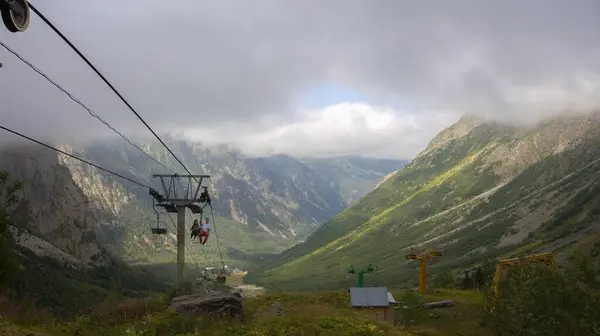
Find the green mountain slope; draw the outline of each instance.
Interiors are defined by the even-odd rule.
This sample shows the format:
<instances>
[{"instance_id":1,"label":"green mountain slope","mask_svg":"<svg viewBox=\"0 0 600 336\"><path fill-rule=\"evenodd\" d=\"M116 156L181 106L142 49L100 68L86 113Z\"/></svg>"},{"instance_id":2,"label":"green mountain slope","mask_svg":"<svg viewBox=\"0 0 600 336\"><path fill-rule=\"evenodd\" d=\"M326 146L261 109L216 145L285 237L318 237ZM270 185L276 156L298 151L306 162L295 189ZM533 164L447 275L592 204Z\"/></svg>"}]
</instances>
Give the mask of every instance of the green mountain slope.
<instances>
[{"instance_id":1,"label":"green mountain slope","mask_svg":"<svg viewBox=\"0 0 600 336\"><path fill-rule=\"evenodd\" d=\"M518 250L531 252L560 249L599 229L595 222L598 216L600 164L600 113L583 117L562 118L527 128L508 126L467 117L444 131L431 142L428 148L410 163L390 176L373 191L358 202L320 227L307 241L286 251L259 272L249 275L249 280L278 289L317 289L351 285L356 279L345 274L345 269L352 264L373 264L380 268L366 278L390 284L415 284L417 279L417 264L403 258L409 251L420 252L430 248L442 250L443 257L431 263L431 269L463 267Z\"/></svg>"}]
</instances>

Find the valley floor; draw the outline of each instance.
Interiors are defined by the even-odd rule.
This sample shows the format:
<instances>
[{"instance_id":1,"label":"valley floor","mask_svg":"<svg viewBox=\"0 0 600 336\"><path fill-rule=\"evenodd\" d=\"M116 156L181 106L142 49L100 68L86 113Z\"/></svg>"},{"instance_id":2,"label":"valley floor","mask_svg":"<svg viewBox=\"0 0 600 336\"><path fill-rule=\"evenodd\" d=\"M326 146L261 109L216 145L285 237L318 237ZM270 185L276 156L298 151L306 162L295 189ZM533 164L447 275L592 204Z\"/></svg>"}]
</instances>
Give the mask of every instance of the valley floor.
<instances>
[{"instance_id":1,"label":"valley floor","mask_svg":"<svg viewBox=\"0 0 600 336\"><path fill-rule=\"evenodd\" d=\"M245 322L223 322L192 318L168 312L166 298L152 298L140 299L119 304L108 302L98 306L91 314L66 321L43 320L44 314L33 310L28 310L19 314L5 310L0 317L0 329L3 335L16 336L77 335L349 335L487 335L486 331L479 326L479 316L483 303L483 294L471 291L439 290L421 297L413 293L399 292L392 293L399 302L395 325L375 321L366 315L352 310L349 306L349 295L344 292L300 293L284 293L261 295L244 300ZM455 307L436 310L427 310L421 307L422 301L434 301L451 299L458 303ZM274 302L281 302L284 308L283 317L261 317L256 314L267 310Z\"/></svg>"}]
</instances>

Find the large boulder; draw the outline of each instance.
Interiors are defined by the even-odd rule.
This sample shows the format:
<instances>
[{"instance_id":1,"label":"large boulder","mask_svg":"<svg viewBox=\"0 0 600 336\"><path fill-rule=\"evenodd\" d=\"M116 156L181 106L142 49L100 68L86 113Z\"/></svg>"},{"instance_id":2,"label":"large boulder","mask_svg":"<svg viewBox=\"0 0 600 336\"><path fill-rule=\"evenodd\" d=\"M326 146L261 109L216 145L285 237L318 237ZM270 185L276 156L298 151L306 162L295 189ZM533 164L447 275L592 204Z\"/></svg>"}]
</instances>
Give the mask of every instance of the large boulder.
<instances>
[{"instance_id":1,"label":"large boulder","mask_svg":"<svg viewBox=\"0 0 600 336\"><path fill-rule=\"evenodd\" d=\"M238 292L222 293L213 292L208 294L195 294L179 296L172 299L169 309L182 313L198 316L205 316L221 318L227 316L231 317L238 316L242 317L242 294Z\"/></svg>"}]
</instances>

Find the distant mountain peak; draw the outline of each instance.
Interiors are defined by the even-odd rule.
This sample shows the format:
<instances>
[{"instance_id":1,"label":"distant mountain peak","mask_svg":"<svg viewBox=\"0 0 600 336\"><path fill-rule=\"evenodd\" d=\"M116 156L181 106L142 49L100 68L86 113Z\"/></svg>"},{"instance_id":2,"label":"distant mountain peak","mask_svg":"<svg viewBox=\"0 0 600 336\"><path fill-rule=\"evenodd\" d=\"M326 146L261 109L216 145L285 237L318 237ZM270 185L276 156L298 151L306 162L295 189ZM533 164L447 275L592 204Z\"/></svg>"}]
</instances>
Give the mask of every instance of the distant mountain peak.
<instances>
[{"instance_id":1,"label":"distant mountain peak","mask_svg":"<svg viewBox=\"0 0 600 336\"><path fill-rule=\"evenodd\" d=\"M441 147L445 145L449 142L455 139L460 138L468 134L472 130L477 127L490 121L487 119L470 114L468 114L460 118L457 122L443 130L430 141L427 147L419 156L423 155Z\"/></svg>"}]
</instances>

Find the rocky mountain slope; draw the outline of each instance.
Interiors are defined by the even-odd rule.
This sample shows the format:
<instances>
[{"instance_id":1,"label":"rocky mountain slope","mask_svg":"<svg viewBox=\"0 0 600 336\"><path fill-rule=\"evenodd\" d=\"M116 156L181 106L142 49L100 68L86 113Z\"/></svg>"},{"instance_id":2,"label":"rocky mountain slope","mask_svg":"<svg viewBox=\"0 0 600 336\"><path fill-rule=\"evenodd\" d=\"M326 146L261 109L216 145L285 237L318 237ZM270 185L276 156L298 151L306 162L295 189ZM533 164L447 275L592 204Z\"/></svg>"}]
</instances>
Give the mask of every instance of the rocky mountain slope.
<instances>
[{"instance_id":1,"label":"rocky mountain slope","mask_svg":"<svg viewBox=\"0 0 600 336\"><path fill-rule=\"evenodd\" d=\"M50 256L76 267L97 266L102 265L108 261L108 254L97 241L94 231L94 224L98 219L97 214L88 206L88 198L73 179L70 171L63 166L55 153L26 146L22 146L3 150L0 154L0 171L5 171L9 173L9 180L18 179L26 181L17 196L27 202L21 202L14 217L16 226L10 230L19 237L16 242L41 256Z\"/></svg>"},{"instance_id":2,"label":"rocky mountain slope","mask_svg":"<svg viewBox=\"0 0 600 336\"><path fill-rule=\"evenodd\" d=\"M372 263L379 268L374 274L368 274L367 279L388 284L416 283L418 266L414 261L406 260L403 255L433 249L441 250L444 256L431 263L430 269L466 267L493 257L509 255L516 250L528 253L559 250L600 229L598 223L600 199L600 112L584 116L559 118L530 127L518 127L466 117L439 134L422 153L409 164L392 174L371 193L323 225L303 243L289 249L259 272L250 275L248 280L274 288L313 289L346 286L354 283L355 279L345 274L345 269L352 264L360 265Z\"/></svg>"},{"instance_id":3,"label":"rocky mountain slope","mask_svg":"<svg viewBox=\"0 0 600 336\"><path fill-rule=\"evenodd\" d=\"M209 147L165 136L167 144L194 173L210 174L211 178L206 183L210 188L214 201L214 208L218 216L232 219L241 223L249 229L292 240L301 240L308 236L320 224L343 210L348 204L337 181L350 178L354 178L361 188L351 191L360 197L374 187L379 180L402 165L402 161L391 160L387 161L360 158L354 159L361 164L347 165L344 171L335 172L333 167L340 164L334 159L323 159L318 167L285 155L253 158L246 157L236 149L226 145ZM158 186L158 181L151 178L152 173L169 173L131 147L121 141L85 147L75 152L95 162L104 161L111 169L124 174L128 174L137 179L143 179ZM183 169L174 161L157 142L138 141L149 154L156 157L174 171L182 173ZM148 197L146 191L138 197ZM131 185L132 191L137 189Z\"/></svg>"},{"instance_id":4,"label":"rocky mountain slope","mask_svg":"<svg viewBox=\"0 0 600 336\"><path fill-rule=\"evenodd\" d=\"M27 239L30 249L57 249L46 253L56 256L63 252L87 263L102 259L111 252L127 259L138 259L152 255L163 256L163 262L172 261L175 237L171 219L163 213L159 224L169 229L167 236L151 236L149 227L157 225L147 189L65 156L33 145L7 150L0 154L0 170L8 170L12 177L23 179L25 183L24 197L28 202L27 218L22 218L28 229ZM335 165L322 161L320 170L291 157L283 155L249 159L230 146L207 147L165 136L169 146L195 174L212 174L207 184L211 191L221 246L229 259L243 259L253 255L280 251L302 240L315 230L319 224L343 210L348 204L341 194L339 184L330 182L339 178L333 173L321 171ZM116 140L82 146L65 144L62 149L134 180L161 190L158 179L152 179L152 174L169 172L125 142ZM346 167L340 179L355 174L363 189L351 192L359 195L374 187L378 179L401 165L392 160L383 164L377 160L355 158L358 168ZM179 173L183 170L158 142L136 139L138 144L167 167ZM214 263L218 254L216 242L205 246L189 244L192 257L202 263ZM188 226L191 226L192 216L188 211Z\"/></svg>"}]
</instances>

